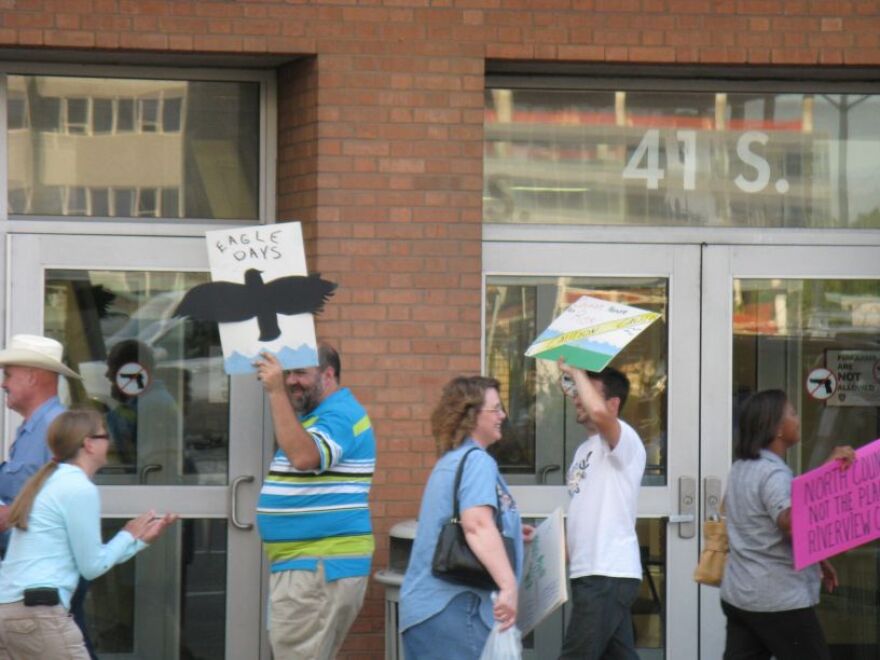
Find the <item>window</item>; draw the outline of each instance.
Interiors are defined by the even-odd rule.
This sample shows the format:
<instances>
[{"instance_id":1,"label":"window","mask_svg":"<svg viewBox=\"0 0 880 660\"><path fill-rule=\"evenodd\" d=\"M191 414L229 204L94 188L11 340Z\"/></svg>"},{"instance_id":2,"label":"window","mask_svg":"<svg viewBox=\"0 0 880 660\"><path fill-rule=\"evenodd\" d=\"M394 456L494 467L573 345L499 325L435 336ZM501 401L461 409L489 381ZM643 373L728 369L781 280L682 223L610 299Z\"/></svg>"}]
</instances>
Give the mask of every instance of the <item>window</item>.
<instances>
[{"instance_id":1,"label":"window","mask_svg":"<svg viewBox=\"0 0 880 660\"><path fill-rule=\"evenodd\" d=\"M137 215L140 217L154 217L158 215L157 190L153 188L146 188L138 190L138 211Z\"/></svg>"},{"instance_id":2,"label":"window","mask_svg":"<svg viewBox=\"0 0 880 660\"><path fill-rule=\"evenodd\" d=\"M152 98L138 99L140 129L142 132L149 133L157 132L159 127L159 99Z\"/></svg>"},{"instance_id":3,"label":"window","mask_svg":"<svg viewBox=\"0 0 880 660\"><path fill-rule=\"evenodd\" d=\"M162 121L162 128L163 132L168 133L179 132L181 129L181 117L183 102L183 98L166 98L163 100Z\"/></svg>"},{"instance_id":4,"label":"window","mask_svg":"<svg viewBox=\"0 0 880 660\"><path fill-rule=\"evenodd\" d=\"M631 390L622 417L635 428L646 445L647 463L643 485L664 485L666 481L667 446L666 429L667 412L668 280L657 278L611 278L515 276L492 275L487 278L485 307L486 347L486 374L499 380L508 416L503 428L504 440L491 449L503 471L521 483L560 484L577 447L583 441L583 429L574 423L573 407L560 390L558 369L552 362L525 357L525 352L541 331L568 306L584 295L632 305L662 314L662 318L652 325L629 345L624 359L614 365L629 377Z\"/></svg>"},{"instance_id":5,"label":"window","mask_svg":"<svg viewBox=\"0 0 880 660\"><path fill-rule=\"evenodd\" d=\"M7 125L9 130L27 128L30 124L28 113L27 101L25 97L11 92L7 106Z\"/></svg>"},{"instance_id":6,"label":"window","mask_svg":"<svg viewBox=\"0 0 880 660\"><path fill-rule=\"evenodd\" d=\"M484 131L484 222L493 223L751 227L880 228L880 189L873 183L880 168L880 95L768 92L694 92L584 89L489 88L486 93Z\"/></svg>"},{"instance_id":7,"label":"window","mask_svg":"<svg viewBox=\"0 0 880 660\"><path fill-rule=\"evenodd\" d=\"M132 188L115 188L113 191L113 197L114 201L113 210L114 215L125 217L130 217L133 215L135 196L135 190Z\"/></svg>"},{"instance_id":8,"label":"window","mask_svg":"<svg viewBox=\"0 0 880 660\"><path fill-rule=\"evenodd\" d=\"M116 113L116 132L130 132L134 130L134 99L118 99L116 102L117 115Z\"/></svg>"},{"instance_id":9,"label":"window","mask_svg":"<svg viewBox=\"0 0 880 660\"><path fill-rule=\"evenodd\" d=\"M88 196L87 189L82 187L69 187L65 189L64 215L88 215Z\"/></svg>"},{"instance_id":10,"label":"window","mask_svg":"<svg viewBox=\"0 0 880 660\"><path fill-rule=\"evenodd\" d=\"M260 184L261 82L249 82L95 78L57 76L9 75L7 113L10 119L7 160L9 208L12 215L69 215L125 218L212 219L259 220ZM46 134L59 132L76 138L43 139ZM28 203L22 193L11 191L32 188Z\"/></svg>"},{"instance_id":11,"label":"window","mask_svg":"<svg viewBox=\"0 0 880 660\"><path fill-rule=\"evenodd\" d=\"M97 98L92 100L92 109L93 113L92 126L92 130L93 134L105 134L113 132L113 103L112 99L105 99Z\"/></svg>"},{"instance_id":12,"label":"window","mask_svg":"<svg viewBox=\"0 0 880 660\"><path fill-rule=\"evenodd\" d=\"M110 190L107 188L91 188L90 193L91 211L90 215L96 217L111 217L110 206Z\"/></svg>"},{"instance_id":13,"label":"window","mask_svg":"<svg viewBox=\"0 0 880 660\"><path fill-rule=\"evenodd\" d=\"M67 134L87 134L89 126L89 99L81 98L69 98L64 100L66 101L66 117L65 126Z\"/></svg>"}]
</instances>

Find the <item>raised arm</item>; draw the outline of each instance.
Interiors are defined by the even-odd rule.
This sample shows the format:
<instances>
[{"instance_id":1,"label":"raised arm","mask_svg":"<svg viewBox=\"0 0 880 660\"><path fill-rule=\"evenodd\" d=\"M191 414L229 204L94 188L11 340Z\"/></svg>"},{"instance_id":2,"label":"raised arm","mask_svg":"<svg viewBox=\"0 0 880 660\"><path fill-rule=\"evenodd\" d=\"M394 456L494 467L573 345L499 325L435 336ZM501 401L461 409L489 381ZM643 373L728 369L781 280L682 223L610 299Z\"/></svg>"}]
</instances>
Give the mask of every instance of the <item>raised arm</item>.
<instances>
[{"instance_id":1,"label":"raised arm","mask_svg":"<svg viewBox=\"0 0 880 660\"><path fill-rule=\"evenodd\" d=\"M571 377L575 383L579 402L600 435L608 444L613 451L620 440L621 429L614 400L606 400L601 392L583 370L569 365L561 357L558 362L559 368Z\"/></svg>"}]
</instances>

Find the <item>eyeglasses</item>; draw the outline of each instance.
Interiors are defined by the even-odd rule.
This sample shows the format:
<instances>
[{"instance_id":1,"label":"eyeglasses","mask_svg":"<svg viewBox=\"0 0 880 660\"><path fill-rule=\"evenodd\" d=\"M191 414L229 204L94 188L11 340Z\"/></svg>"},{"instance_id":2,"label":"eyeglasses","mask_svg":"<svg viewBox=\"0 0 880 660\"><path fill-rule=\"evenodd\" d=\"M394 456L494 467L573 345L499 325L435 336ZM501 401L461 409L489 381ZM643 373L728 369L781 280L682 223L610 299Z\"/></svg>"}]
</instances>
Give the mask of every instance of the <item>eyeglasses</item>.
<instances>
[{"instance_id":1,"label":"eyeglasses","mask_svg":"<svg viewBox=\"0 0 880 660\"><path fill-rule=\"evenodd\" d=\"M484 408L480 409L480 412L489 412L498 415L502 414L506 414L506 410L502 404L498 404L497 406L490 408Z\"/></svg>"},{"instance_id":2,"label":"eyeglasses","mask_svg":"<svg viewBox=\"0 0 880 660\"><path fill-rule=\"evenodd\" d=\"M575 382L573 378L568 374L564 373L560 380L560 385L565 395L571 398L575 398L577 394L577 387Z\"/></svg>"}]
</instances>

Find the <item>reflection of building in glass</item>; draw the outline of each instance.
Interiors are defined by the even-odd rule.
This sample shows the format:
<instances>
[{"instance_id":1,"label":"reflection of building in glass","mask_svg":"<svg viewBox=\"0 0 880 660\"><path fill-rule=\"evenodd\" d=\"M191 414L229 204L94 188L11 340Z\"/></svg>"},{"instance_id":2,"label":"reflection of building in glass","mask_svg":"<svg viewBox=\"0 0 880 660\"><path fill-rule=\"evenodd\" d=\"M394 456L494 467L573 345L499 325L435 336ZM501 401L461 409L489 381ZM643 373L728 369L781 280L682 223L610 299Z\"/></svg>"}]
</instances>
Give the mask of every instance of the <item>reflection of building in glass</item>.
<instances>
[{"instance_id":1,"label":"reflection of building in glass","mask_svg":"<svg viewBox=\"0 0 880 660\"><path fill-rule=\"evenodd\" d=\"M484 217L488 222L740 226L771 227L781 226L826 227L850 221L839 214L838 189L856 167L840 153L849 138L831 130L828 100L810 95L615 92L609 91L569 92L495 89L487 91L484 197ZM859 161L859 167L880 167L876 161L872 164Z\"/></svg>"},{"instance_id":2,"label":"reflection of building in glass","mask_svg":"<svg viewBox=\"0 0 880 660\"><path fill-rule=\"evenodd\" d=\"M257 90L238 83L213 83L173 80L82 78L47 76L8 76L9 214L105 217L184 218L257 218L258 105ZM213 112L207 120L204 113L210 108Z\"/></svg>"}]
</instances>

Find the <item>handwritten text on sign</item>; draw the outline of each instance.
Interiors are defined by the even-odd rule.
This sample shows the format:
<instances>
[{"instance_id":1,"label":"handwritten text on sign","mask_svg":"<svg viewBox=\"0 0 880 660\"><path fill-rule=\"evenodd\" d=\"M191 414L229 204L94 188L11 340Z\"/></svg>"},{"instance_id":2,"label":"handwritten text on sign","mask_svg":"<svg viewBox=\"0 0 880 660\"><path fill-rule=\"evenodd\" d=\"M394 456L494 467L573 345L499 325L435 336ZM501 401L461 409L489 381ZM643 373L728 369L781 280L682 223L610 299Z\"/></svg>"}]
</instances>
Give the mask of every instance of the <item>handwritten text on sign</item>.
<instances>
[{"instance_id":1,"label":"handwritten text on sign","mask_svg":"<svg viewBox=\"0 0 880 660\"><path fill-rule=\"evenodd\" d=\"M847 470L841 470L837 461L822 466L794 479L792 486L792 532L795 566L798 570L826 558L866 543L880 536L880 438L856 451L856 462Z\"/></svg>"}]
</instances>

